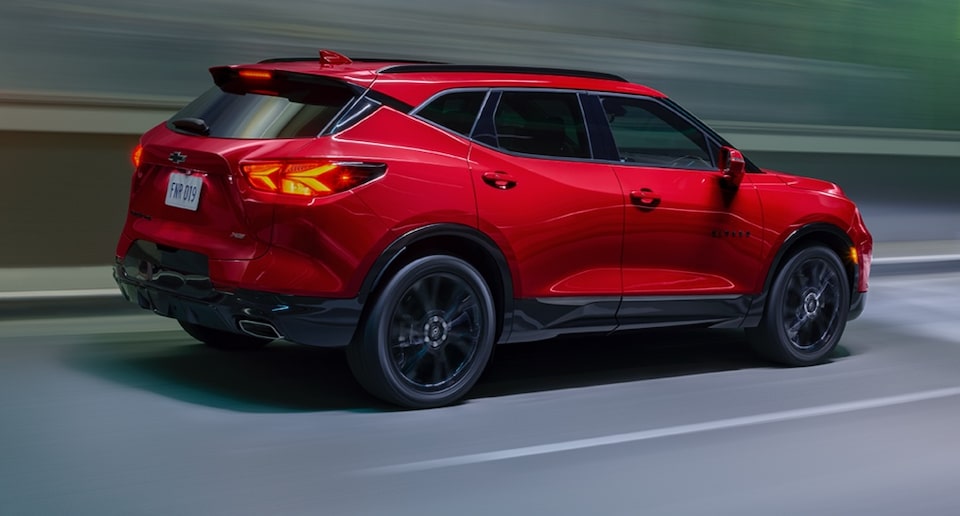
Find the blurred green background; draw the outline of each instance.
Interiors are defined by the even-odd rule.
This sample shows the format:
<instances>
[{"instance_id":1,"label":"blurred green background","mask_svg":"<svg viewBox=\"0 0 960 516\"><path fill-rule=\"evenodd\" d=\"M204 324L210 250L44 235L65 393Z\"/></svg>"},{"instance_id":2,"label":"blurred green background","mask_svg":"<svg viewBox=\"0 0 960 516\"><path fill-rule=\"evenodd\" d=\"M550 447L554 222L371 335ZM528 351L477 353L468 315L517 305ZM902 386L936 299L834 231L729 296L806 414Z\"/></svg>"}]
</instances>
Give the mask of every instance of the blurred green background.
<instances>
[{"instance_id":1,"label":"blurred green background","mask_svg":"<svg viewBox=\"0 0 960 516\"><path fill-rule=\"evenodd\" d=\"M619 73L661 89L702 116L714 120L960 130L960 1L956 0L573 0L489 0L484 2L452 0L282 0L270 2L243 0L168 0L160 3L129 0L48 1L2 0L0 7L0 91L98 93L185 98L197 94L209 82L204 70L212 65L291 55L313 55L322 46L355 55L389 56L473 63L503 63L574 67Z\"/></svg>"}]
</instances>

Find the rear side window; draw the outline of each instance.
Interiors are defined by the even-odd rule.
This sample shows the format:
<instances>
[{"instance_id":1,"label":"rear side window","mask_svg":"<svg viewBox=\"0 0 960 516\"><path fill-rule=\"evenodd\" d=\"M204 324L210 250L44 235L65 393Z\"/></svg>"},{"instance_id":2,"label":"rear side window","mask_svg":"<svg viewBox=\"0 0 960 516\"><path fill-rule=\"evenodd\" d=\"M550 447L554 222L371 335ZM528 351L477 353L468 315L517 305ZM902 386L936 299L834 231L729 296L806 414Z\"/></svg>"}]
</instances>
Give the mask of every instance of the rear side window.
<instances>
[{"instance_id":1,"label":"rear side window","mask_svg":"<svg viewBox=\"0 0 960 516\"><path fill-rule=\"evenodd\" d=\"M469 136L487 93L483 91L471 91L467 92L455 92L440 96L418 111L417 115L460 134L465 136Z\"/></svg>"},{"instance_id":2,"label":"rear side window","mask_svg":"<svg viewBox=\"0 0 960 516\"><path fill-rule=\"evenodd\" d=\"M250 85L233 83L225 86L228 91L213 87L172 117L168 126L175 130L192 134L206 134L212 137L242 139L264 139L309 138L317 136L354 97L354 92L346 85L298 83L289 80L282 83L260 85L255 89ZM177 123L187 119L191 124Z\"/></svg>"},{"instance_id":3,"label":"rear side window","mask_svg":"<svg viewBox=\"0 0 960 516\"><path fill-rule=\"evenodd\" d=\"M621 161L657 166L713 170L713 166L708 144L704 135L700 130L664 106L652 100L636 98L616 97L604 97L602 102Z\"/></svg>"},{"instance_id":4,"label":"rear side window","mask_svg":"<svg viewBox=\"0 0 960 516\"><path fill-rule=\"evenodd\" d=\"M578 97L575 93L506 91L502 93L500 101L494 116L494 123L499 147L509 151L552 157L590 158L591 154L583 117Z\"/></svg>"}]
</instances>

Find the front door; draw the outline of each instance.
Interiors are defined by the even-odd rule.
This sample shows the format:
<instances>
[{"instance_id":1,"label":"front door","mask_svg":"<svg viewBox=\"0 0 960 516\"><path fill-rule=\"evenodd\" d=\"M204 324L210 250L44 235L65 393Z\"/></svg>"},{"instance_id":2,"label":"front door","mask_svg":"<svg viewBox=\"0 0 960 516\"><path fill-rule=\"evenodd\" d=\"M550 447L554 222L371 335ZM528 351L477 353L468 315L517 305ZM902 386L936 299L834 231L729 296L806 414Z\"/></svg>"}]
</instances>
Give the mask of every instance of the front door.
<instances>
[{"instance_id":1,"label":"front door","mask_svg":"<svg viewBox=\"0 0 960 516\"><path fill-rule=\"evenodd\" d=\"M747 178L736 191L722 185L714 156L716 148L699 129L655 99L607 95L601 99L620 159L613 167L622 185L626 207L622 275L624 302L620 312L621 327L644 326L646 320L673 320L679 323L701 322L711 324L726 321L732 325L738 324L759 284L763 235L762 212L758 193Z\"/></svg>"}]
</instances>

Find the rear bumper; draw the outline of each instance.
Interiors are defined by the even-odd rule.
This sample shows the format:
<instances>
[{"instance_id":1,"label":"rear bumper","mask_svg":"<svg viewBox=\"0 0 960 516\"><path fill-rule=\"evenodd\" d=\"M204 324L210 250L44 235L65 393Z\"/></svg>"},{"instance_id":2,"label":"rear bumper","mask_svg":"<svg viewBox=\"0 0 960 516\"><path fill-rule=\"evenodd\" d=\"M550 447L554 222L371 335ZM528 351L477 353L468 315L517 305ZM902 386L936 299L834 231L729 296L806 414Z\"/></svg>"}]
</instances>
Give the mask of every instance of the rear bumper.
<instances>
[{"instance_id":1,"label":"rear bumper","mask_svg":"<svg viewBox=\"0 0 960 516\"><path fill-rule=\"evenodd\" d=\"M357 299L334 299L275 294L242 289L229 292L215 289L199 263L183 260L179 263L166 263L150 253L140 253L131 251L126 257L117 260L114 267L114 277L125 299L160 315L199 325L240 334L247 334L239 327L242 320L272 325L284 339L301 344L329 347L343 347L350 342L360 319L362 306Z\"/></svg>"}]
</instances>

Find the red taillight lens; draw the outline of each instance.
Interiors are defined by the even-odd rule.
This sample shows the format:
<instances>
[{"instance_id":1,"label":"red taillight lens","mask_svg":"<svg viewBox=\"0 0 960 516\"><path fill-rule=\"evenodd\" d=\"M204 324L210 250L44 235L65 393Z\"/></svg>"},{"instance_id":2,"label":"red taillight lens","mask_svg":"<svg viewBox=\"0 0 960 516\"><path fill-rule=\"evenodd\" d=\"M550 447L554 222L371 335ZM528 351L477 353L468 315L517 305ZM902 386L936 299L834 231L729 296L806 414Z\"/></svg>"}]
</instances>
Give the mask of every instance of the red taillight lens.
<instances>
[{"instance_id":1,"label":"red taillight lens","mask_svg":"<svg viewBox=\"0 0 960 516\"><path fill-rule=\"evenodd\" d=\"M351 189L381 176L387 170L384 163L337 161L277 162L249 162L241 164L241 169L251 186L256 190L275 193L311 197L325 196Z\"/></svg>"},{"instance_id":2,"label":"red taillight lens","mask_svg":"<svg viewBox=\"0 0 960 516\"><path fill-rule=\"evenodd\" d=\"M266 70L245 69L238 71L238 74L241 78L250 79L268 80L272 78L272 73Z\"/></svg>"},{"instance_id":3,"label":"red taillight lens","mask_svg":"<svg viewBox=\"0 0 960 516\"><path fill-rule=\"evenodd\" d=\"M139 168L142 161L142 156L143 150L142 145L137 145L132 154L131 158L135 168Z\"/></svg>"}]
</instances>

